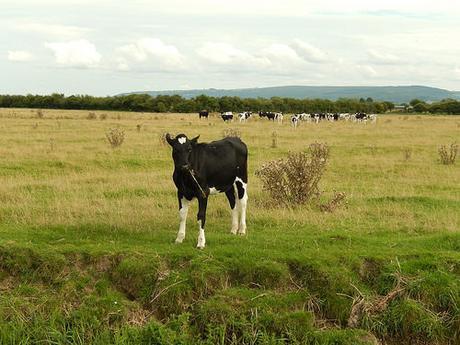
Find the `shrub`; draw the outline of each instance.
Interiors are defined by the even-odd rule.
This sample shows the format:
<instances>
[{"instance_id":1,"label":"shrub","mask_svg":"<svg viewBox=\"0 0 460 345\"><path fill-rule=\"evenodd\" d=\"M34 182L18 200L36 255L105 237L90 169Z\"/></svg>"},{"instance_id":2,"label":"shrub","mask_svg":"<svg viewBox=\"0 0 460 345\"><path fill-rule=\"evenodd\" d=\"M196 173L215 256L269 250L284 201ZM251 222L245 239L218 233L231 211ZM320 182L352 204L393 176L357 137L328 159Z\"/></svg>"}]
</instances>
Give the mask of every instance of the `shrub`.
<instances>
[{"instance_id":1,"label":"shrub","mask_svg":"<svg viewBox=\"0 0 460 345\"><path fill-rule=\"evenodd\" d=\"M97 118L96 113L92 112L89 112L87 116L87 119L90 120L95 120Z\"/></svg>"},{"instance_id":2,"label":"shrub","mask_svg":"<svg viewBox=\"0 0 460 345\"><path fill-rule=\"evenodd\" d=\"M125 138L125 134L124 130L117 128L112 128L106 133L106 137L110 144L112 148L120 147L119 146L123 143Z\"/></svg>"},{"instance_id":3,"label":"shrub","mask_svg":"<svg viewBox=\"0 0 460 345\"><path fill-rule=\"evenodd\" d=\"M442 145L438 150L438 151L440 158L440 162L445 165L450 165L455 163L456 158L458 151L458 146L456 143L452 143L449 148L446 145Z\"/></svg>"},{"instance_id":4,"label":"shrub","mask_svg":"<svg viewBox=\"0 0 460 345\"><path fill-rule=\"evenodd\" d=\"M160 145L166 146L167 144L166 136L167 134L168 133L164 132L159 136L159 141ZM170 133L171 137L175 137L173 136L175 135L171 134Z\"/></svg>"},{"instance_id":5,"label":"shrub","mask_svg":"<svg viewBox=\"0 0 460 345\"><path fill-rule=\"evenodd\" d=\"M272 142L271 147L273 148L277 148L277 140L278 136L276 131L275 131L273 132L272 133Z\"/></svg>"},{"instance_id":6,"label":"shrub","mask_svg":"<svg viewBox=\"0 0 460 345\"><path fill-rule=\"evenodd\" d=\"M403 157L404 161L407 161L411 159L412 155L412 149L410 148L404 148L403 151Z\"/></svg>"},{"instance_id":7,"label":"shrub","mask_svg":"<svg viewBox=\"0 0 460 345\"><path fill-rule=\"evenodd\" d=\"M44 113L42 109L38 109L36 112L36 114L38 118L42 118L44 117Z\"/></svg>"},{"instance_id":8,"label":"shrub","mask_svg":"<svg viewBox=\"0 0 460 345\"><path fill-rule=\"evenodd\" d=\"M333 212L343 204L346 203L346 194L343 192L335 192L334 195L331 200L326 203L320 205L320 210L324 212L328 212L332 213Z\"/></svg>"},{"instance_id":9,"label":"shrub","mask_svg":"<svg viewBox=\"0 0 460 345\"><path fill-rule=\"evenodd\" d=\"M287 158L271 161L263 165L260 169L256 171L256 174L262 181L263 190L267 192L274 203L283 203L288 206L308 203L314 197L318 197L320 193L318 185L325 171L327 161L329 154L329 148L327 144L315 143L310 145L308 152L289 153Z\"/></svg>"},{"instance_id":10,"label":"shrub","mask_svg":"<svg viewBox=\"0 0 460 345\"><path fill-rule=\"evenodd\" d=\"M105 113L101 114L99 116L100 121L101 120L106 120L107 118L107 114Z\"/></svg>"},{"instance_id":11,"label":"shrub","mask_svg":"<svg viewBox=\"0 0 460 345\"><path fill-rule=\"evenodd\" d=\"M142 127L142 124L137 124L136 126L137 132L140 132Z\"/></svg>"},{"instance_id":12,"label":"shrub","mask_svg":"<svg viewBox=\"0 0 460 345\"><path fill-rule=\"evenodd\" d=\"M234 137L241 138L241 131L237 129L232 128L228 128L223 130L222 134L224 138L229 137Z\"/></svg>"}]
</instances>

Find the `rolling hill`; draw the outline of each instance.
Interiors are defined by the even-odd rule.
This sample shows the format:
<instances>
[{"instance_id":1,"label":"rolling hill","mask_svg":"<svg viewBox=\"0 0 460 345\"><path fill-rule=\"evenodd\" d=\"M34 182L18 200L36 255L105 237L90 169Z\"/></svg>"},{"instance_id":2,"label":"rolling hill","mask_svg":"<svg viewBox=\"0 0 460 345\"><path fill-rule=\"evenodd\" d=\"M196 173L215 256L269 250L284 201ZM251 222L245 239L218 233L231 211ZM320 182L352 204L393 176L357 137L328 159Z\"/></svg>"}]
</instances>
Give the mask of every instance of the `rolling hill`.
<instances>
[{"instance_id":1,"label":"rolling hill","mask_svg":"<svg viewBox=\"0 0 460 345\"><path fill-rule=\"evenodd\" d=\"M305 98L320 98L334 100L341 98L365 98L370 97L376 100L387 101L398 103L404 103L416 98L429 102L450 98L460 99L460 92L425 86L371 86L373 87L359 86L281 86L277 87L246 88L236 89L203 89L181 90L151 91L128 92L123 94L148 94L152 96L163 95L179 95L185 98L192 98L200 95L204 95L217 97L228 96L235 96L243 98L258 98L285 97L302 99Z\"/></svg>"}]
</instances>

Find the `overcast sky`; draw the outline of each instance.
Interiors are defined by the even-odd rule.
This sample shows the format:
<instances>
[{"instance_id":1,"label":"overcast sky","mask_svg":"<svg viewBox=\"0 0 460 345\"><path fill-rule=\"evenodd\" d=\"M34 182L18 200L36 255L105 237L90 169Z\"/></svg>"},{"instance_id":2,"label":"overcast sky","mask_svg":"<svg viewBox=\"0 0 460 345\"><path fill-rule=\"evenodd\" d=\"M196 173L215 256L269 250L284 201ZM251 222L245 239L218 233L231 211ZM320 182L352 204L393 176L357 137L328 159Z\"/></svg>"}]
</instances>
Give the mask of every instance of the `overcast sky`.
<instances>
[{"instance_id":1,"label":"overcast sky","mask_svg":"<svg viewBox=\"0 0 460 345\"><path fill-rule=\"evenodd\" d=\"M424 85L460 91L460 0L353 0L349 1L331 0L263 0L151 0L90 0L0 0L0 94L51 93L109 95L130 91L202 88L234 88L291 85Z\"/></svg>"}]
</instances>

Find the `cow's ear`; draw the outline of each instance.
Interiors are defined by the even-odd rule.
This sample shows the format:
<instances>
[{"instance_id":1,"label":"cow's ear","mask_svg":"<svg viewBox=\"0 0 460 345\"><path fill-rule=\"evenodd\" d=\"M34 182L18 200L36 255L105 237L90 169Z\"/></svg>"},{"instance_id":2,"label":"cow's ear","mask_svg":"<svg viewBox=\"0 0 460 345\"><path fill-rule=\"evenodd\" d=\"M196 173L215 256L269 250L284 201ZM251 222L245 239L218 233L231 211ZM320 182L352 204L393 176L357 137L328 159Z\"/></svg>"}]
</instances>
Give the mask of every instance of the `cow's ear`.
<instances>
[{"instance_id":1,"label":"cow's ear","mask_svg":"<svg viewBox=\"0 0 460 345\"><path fill-rule=\"evenodd\" d=\"M165 137L168 143L172 146L173 146L174 139L172 139L169 133L166 133Z\"/></svg>"},{"instance_id":2,"label":"cow's ear","mask_svg":"<svg viewBox=\"0 0 460 345\"><path fill-rule=\"evenodd\" d=\"M199 137L201 136L199 135L194 138L190 140L192 145L196 145Z\"/></svg>"}]
</instances>

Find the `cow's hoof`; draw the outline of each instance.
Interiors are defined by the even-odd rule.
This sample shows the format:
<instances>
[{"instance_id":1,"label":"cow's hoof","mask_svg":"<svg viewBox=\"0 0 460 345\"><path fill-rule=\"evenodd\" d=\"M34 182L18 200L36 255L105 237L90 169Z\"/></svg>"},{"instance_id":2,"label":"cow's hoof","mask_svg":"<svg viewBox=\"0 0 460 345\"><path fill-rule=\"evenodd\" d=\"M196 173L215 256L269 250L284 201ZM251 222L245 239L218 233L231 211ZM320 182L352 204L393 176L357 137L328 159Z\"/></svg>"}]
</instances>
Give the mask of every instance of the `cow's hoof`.
<instances>
[{"instance_id":1,"label":"cow's hoof","mask_svg":"<svg viewBox=\"0 0 460 345\"><path fill-rule=\"evenodd\" d=\"M176 244L181 244L183 241L183 239L176 238L175 243Z\"/></svg>"},{"instance_id":2,"label":"cow's hoof","mask_svg":"<svg viewBox=\"0 0 460 345\"><path fill-rule=\"evenodd\" d=\"M205 248L205 246L203 245L197 245L197 249L200 249L201 250Z\"/></svg>"},{"instance_id":3,"label":"cow's hoof","mask_svg":"<svg viewBox=\"0 0 460 345\"><path fill-rule=\"evenodd\" d=\"M234 235L237 235L238 231L238 229L231 229L230 233Z\"/></svg>"}]
</instances>

